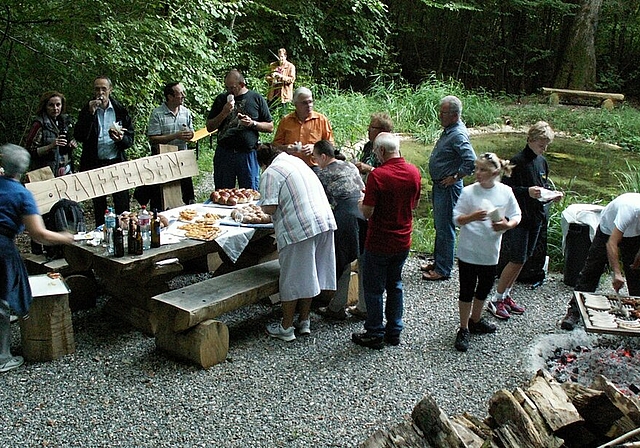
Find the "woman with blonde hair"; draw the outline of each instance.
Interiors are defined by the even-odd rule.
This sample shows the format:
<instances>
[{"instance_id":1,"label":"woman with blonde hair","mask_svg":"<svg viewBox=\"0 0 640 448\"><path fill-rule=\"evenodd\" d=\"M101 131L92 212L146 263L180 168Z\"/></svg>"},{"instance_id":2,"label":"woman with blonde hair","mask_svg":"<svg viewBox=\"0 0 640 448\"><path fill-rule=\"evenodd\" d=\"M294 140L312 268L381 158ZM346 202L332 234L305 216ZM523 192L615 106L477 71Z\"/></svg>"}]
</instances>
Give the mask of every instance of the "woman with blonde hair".
<instances>
[{"instance_id":1,"label":"woman with blonde hair","mask_svg":"<svg viewBox=\"0 0 640 448\"><path fill-rule=\"evenodd\" d=\"M549 171L548 163L543 155L554 138L554 133L548 122L540 121L531 126L528 132L527 145L521 152L512 157L511 161L515 166L510 176L504 178L504 183L512 188L522 212L522 218L519 226L505 234L505 242L508 262L502 271L493 300L488 305L488 310L499 319L509 319L512 314L521 314L525 313L525 307L515 302L511 295L511 290L528 258L533 255L542 227L547 220L544 204L550 201L560 201L564 195L560 192L550 192ZM544 198L550 193L549 198Z\"/></svg>"},{"instance_id":2,"label":"woman with blonde hair","mask_svg":"<svg viewBox=\"0 0 640 448\"><path fill-rule=\"evenodd\" d=\"M502 234L506 231L514 228L520 223L521 211L511 188L499 182L502 174L510 174L512 166L508 160L502 160L493 153L485 153L475 160L476 183L464 187L453 211L454 223L460 227L457 252L460 281L459 303L460 325L456 338L455 347L458 351L467 351L471 333L481 334L496 332L496 327L482 318L484 304L494 284L499 257Z\"/></svg>"}]
</instances>

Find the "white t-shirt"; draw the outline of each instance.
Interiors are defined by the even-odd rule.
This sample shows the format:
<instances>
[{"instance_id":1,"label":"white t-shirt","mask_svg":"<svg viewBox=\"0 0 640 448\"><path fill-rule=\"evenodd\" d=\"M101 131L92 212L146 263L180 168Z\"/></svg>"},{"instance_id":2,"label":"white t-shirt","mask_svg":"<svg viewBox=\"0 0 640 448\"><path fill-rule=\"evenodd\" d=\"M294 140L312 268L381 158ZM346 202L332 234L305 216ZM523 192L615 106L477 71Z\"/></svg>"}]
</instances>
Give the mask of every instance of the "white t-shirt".
<instances>
[{"instance_id":1,"label":"white t-shirt","mask_svg":"<svg viewBox=\"0 0 640 448\"><path fill-rule=\"evenodd\" d=\"M626 193L619 196L609 203L602 212L600 222L600 229L604 234L611 235L615 227L622 232L624 237L634 237L640 235L640 193Z\"/></svg>"},{"instance_id":2,"label":"white t-shirt","mask_svg":"<svg viewBox=\"0 0 640 448\"><path fill-rule=\"evenodd\" d=\"M498 264L501 240L503 232L497 232L493 230L491 221L488 216L484 221L475 221L461 226L458 240L457 255L460 260L472 264L489 266ZM468 214L480 209L485 209L487 202L499 209L502 215L519 222L521 218L521 211L511 188L498 182L491 188L485 189L477 182L471 185L464 187L453 211L454 224L459 225L458 220L459 216Z\"/></svg>"}]
</instances>

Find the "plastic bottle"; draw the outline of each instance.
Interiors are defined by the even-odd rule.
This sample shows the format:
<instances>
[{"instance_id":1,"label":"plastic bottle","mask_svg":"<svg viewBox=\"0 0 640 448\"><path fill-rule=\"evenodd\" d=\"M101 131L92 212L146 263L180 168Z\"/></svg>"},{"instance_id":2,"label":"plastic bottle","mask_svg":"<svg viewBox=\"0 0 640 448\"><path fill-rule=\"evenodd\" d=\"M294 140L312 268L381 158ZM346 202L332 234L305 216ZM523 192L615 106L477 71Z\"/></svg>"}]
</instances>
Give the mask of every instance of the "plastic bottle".
<instances>
[{"instance_id":1,"label":"plastic bottle","mask_svg":"<svg viewBox=\"0 0 640 448\"><path fill-rule=\"evenodd\" d=\"M151 243L150 224L151 218L147 210L145 205L143 205L140 212L138 216L138 222L142 235L143 250L147 250L151 247Z\"/></svg>"},{"instance_id":2,"label":"plastic bottle","mask_svg":"<svg viewBox=\"0 0 640 448\"><path fill-rule=\"evenodd\" d=\"M109 241L107 237L107 225L106 225L108 218L109 213L109 209L107 208L104 213L104 223L102 227L103 235L103 247L108 247L108 241Z\"/></svg>"},{"instance_id":3,"label":"plastic bottle","mask_svg":"<svg viewBox=\"0 0 640 448\"><path fill-rule=\"evenodd\" d=\"M154 209L153 214L153 218L150 225L151 233L150 237L151 241L150 246L152 248L156 248L160 247L160 218L159 220L157 209Z\"/></svg>"},{"instance_id":4,"label":"plastic bottle","mask_svg":"<svg viewBox=\"0 0 640 448\"><path fill-rule=\"evenodd\" d=\"M113 234L116 226L116 216L114 212L112 207L108 208L108 212L105 216L105 223L106 235L105 235L107 243L107 251L110 256L114 254Z\"/></svg>"}]
</instances>

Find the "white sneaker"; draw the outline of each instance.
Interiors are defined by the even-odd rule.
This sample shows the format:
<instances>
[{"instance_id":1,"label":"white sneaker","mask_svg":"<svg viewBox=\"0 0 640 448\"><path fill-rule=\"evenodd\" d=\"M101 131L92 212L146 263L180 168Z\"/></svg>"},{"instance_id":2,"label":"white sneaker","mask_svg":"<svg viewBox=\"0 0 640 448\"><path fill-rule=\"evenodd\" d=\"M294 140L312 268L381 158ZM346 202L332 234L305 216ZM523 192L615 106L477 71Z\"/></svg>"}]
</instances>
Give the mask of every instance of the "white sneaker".
<instances>
[{"instance_id":1,"label":"white sneaker","mask_svg":"<svg viewBox=\"0 0 640 448\"><path fill-rule=\"evenodd\" d=\"M266 328L267 333L272 337L280 339L284 341L288 342L292 341L296 339L294 332L294 328L293 326L285 330L279 322L273 322L275 323L268 324Z\"/></svg>"},{"instance_id":2,"label":"white sneaker","mask_svg":"<svg viewBox=\"0 0 640 448\"><path fill-rule=\"evenodd\" d=\"M294 326L298 331L300 335L307 335L311 334L310 325L310 319L294 322Z\"/></svg>"},{"instance_id":3,"label":"white sneaker","mask_svg":"<svg viewBox=\"0 0 640 448\"><path fill-rule=\"evenodd\" d=\"M24 359L19 356L15 356L8 359L3 362L0 362L0 373L4 373L15 369L19 367L24 363Z\"/></svg>"}]
</instances>

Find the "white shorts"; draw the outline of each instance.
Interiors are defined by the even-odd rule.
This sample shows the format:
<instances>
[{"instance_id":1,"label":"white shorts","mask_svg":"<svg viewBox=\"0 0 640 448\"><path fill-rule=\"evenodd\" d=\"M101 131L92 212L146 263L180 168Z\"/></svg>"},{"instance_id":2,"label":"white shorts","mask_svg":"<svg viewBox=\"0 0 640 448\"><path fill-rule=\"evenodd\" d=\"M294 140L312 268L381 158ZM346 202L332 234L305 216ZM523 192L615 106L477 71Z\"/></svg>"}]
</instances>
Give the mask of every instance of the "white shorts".
<instances>
[{"instance_id":1,"label":"white shorts","mask_svg":"<svg viewBox=\"0 0 640 448\"><path fill-rule=\"evenodd\" d=\"M281 301L290 301L317 296L321 290L336 290L336 276L335 255L333 231L327 231L305 240L285 246L279 253L280 272L279 291Z\"/></svg>"}]
</instances>

